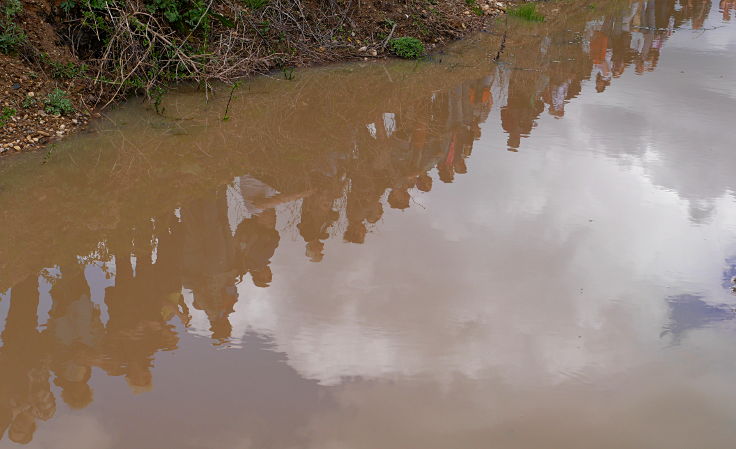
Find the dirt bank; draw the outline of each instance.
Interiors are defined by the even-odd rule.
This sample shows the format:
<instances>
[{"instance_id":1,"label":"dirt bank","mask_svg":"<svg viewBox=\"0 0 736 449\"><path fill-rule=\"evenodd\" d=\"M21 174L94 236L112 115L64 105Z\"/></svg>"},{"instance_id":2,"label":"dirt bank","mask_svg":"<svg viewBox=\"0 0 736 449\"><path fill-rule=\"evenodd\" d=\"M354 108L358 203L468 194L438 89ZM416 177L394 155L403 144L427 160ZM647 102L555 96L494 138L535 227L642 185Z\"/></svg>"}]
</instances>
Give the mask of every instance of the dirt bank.
<instances>
[{"instance_id":1,"label":"dirt bank","mask_svg":"<svg viewBox=\"0 0 736 449\"><path fill-rule=\"evenodd\" d=\"M357 1L313 0L246 0L237 4L222 0L213 0L207 4L189 1L151 2L115 1L101 3L88 0L0 0L0 132L0 155L36 149L83 128L90 118L109 105L133 93L148 95L155 103L171 82L194 81L206 86L211 80L229 83L246 76L279 69L288 78L295 67L361 58L381 58L399 50L393 44L395 38L416 36L426 52L487 26L488 18L502 13L506 5L492 0L361 0Z\"/></svg>"}]
</instances>

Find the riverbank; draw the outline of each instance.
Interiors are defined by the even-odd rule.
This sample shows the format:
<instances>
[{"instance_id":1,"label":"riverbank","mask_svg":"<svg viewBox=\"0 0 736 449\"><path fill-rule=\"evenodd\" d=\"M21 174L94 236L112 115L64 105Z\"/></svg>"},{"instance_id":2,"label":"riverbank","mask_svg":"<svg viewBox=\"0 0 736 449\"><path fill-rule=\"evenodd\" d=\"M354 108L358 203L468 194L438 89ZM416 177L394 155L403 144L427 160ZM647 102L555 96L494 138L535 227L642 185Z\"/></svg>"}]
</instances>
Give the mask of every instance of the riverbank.
<instances>
[{"instance_id":1,"label":"riverbank","mask_svg":"<svg viewBox=\"0 0 736 449\"><path fill-rule=\"evenodd\" d=\"M5 0L0 15L0 31L5 40L0 39L0 64L3 68L0 79L0 155L37 149L84 128L91 118L112 104L132 94L147 95L155 107L166 92L166 86L175 82L192 81L208 89L214 81L231 84L245 77L274 71L287 79L294 76L294 68L333 62L387 57L402 50L393 44L395 39L405 37L417 38L424 51L430 52L469 33L486 28L490 22L487 18L502 14L506 4L492 0L457 0L417 2L398 2L375 0L342 3L330 1L328 8L318 2L250 0L240 4L210 2L201 12L193 2L172 2L176 10L127 3L114 11L114 20L103 19L97 6L88 2L48 2L44 0Z\"/></svg>"}]
</instances>

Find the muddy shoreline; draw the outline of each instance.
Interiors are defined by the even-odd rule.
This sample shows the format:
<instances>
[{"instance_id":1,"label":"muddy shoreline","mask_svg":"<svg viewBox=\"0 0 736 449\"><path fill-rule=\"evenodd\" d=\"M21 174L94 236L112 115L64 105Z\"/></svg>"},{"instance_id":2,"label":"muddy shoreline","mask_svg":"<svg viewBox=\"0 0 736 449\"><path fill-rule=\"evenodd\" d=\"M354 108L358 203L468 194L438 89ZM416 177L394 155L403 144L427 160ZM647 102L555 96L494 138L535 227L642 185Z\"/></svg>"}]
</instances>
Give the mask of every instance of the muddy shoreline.
<instances>
[{"instance_id":1,"label":"muddy shoreline","mask_svg":"<svg viewBox=\"0 0 736 449\"><path fill-rule=\"evenodd\" d=\"M58 7L41 3L26 6L21 18L30 47L14 55L0 54L0 63L3 67L0 77L0 149L0 157L41 149L54 142L85 129L91 120L121 101L142 92L129 91L124 94L102 90L98 79L86 71L86 61L80 58L57 36L51 39L48 35L56 32L53 15L58 13ZM393 56L385 43L392 37L420 35L428 53L439 51L448 44L463 38L471 33L489 29L493 23L493 18L503 14L507 7L506 3L489 0L478 1L454 0L442 4L443 11L440 19L419 20L430 16L431 6L408 3L404 5L391 3L389 7L379 2L364 2L360 16L354 17L352 31L346 32L344 45L328 49L319 47L307 53L295 56L289 69L360 60L382 59ZM256 66L243 79L279 70L277 66ZM391 27L387 37L385 32L377 35L373 32L380 26ZM59 100L70 106L62 112L59 108Z\"/></svg>"}]
</instances>

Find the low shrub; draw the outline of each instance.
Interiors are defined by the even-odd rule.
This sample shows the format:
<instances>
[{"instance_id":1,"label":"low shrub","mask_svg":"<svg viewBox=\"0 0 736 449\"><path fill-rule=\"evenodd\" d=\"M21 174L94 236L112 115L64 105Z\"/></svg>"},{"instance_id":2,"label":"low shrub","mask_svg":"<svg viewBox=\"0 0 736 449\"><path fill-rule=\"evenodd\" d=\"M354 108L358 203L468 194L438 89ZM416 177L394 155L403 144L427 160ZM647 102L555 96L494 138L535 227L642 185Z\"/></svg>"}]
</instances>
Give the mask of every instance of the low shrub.
<instances>
[{"instance_id":1,"label":"low shrub","mask_svg":"<svg viewBox=\"0 0 736 449\"><path fill-rule=\"evenodd\" d=\"M23 8L20 0L0 0L0 52L8 54L16 51L18 46L24 42L26 38L22 28L15 21L17 15L22 12Z\"/></svg>"},{"instance_id":2,"label":"low shrub","mask_svg":"<svg viewBox=\"0 0 736 449\"><path fill-rule=\"evenodd\" d=\"M419 39L412 37L401 37L399 38L395 38L390 41L390 50L397 56L406 59L418 59L425 55L425 46Z\"/></svg>"},{"instance_id":3,"label":"low shrub","mask_svg":"<svg viewBox=\"0 0 736 449\"><path fill-rule=\"evenodd\" d=\"M56 115L64 115L73 112L74 110L72 103L68 98L66 92L56 87L51 93L49 93L44 102L45 110L48 113Z\"/></svg>"},{"instance_id":4,"label":"low shrub","mask_svg":"<svg viewBox=\"0 0 736 449\"><path fill-rule=\"evenodd\" d=\"M0 127L4 127L11 117L13 117L17 112L14 108L5 107L0 114Z\"/></svg>"}]
</instances>

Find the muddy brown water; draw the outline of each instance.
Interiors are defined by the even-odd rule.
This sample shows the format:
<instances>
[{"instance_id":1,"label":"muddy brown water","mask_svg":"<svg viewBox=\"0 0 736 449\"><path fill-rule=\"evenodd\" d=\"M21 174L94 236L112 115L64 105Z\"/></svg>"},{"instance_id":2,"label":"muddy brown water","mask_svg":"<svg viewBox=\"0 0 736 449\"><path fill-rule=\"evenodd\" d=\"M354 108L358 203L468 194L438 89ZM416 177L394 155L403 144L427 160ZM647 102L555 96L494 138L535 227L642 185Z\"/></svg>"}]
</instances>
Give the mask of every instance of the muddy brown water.
<instances>
[{"instance_id":1,"label":"muddy brown water","mask_svg":"<svg viewBox=\"0 0 736 449\"><path fill-rule=\"evenodd\" d=\"M733 2L651 0L647 2L559 3L559 14L539 25L512 20L421 62L368 62L298 71L293 82L269 76L248 82L235 92L225 121L226 88L207 100L201 93L182 91L164 98L162 115L135 100L115 110L92 131L60 143L51 152L5 159L0 167L0 448L148 449L271 448L736 448L736 299L730 290L736 271L736 33ZM505 30L507 47L494 63Z\"/></svg>"}]
</instances>

